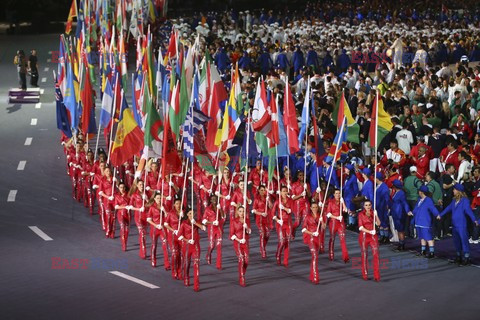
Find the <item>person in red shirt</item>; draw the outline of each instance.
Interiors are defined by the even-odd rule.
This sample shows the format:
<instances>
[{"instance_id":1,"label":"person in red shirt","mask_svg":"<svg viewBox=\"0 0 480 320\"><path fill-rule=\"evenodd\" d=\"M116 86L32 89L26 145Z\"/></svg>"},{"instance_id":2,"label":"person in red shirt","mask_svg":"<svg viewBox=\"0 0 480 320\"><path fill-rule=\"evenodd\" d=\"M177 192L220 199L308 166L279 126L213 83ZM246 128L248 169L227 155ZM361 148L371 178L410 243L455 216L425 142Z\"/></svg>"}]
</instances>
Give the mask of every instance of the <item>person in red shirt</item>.
<instances>
[{"instance_id":1,"label":"person in red shirt","mask_svg":"<svg viewBox=\"0 0 480 320\"><path fill-rule=\"evenodd\" d=\"M157 188L157 186L159 182L159 175L158 164L156 161L152 161L150 165L150 172L147 173L145 183L145 187L147 194L148 197L150 198L153 194Z\"/></svg>"},{"instance_id":2,"label":"person in red shirt","mask_svg":"<svg viewBox=\"0 0 480 320\"><path fill-rule=\"evenodd\" d=\"M270 236L270 232L272 221L271 217L269 213L272 207L272 203L264 185L260 185L254 201L253 206L252 212L255 216L256 223L259 230L260 240L260 252L263 259L267 257L266 251L266 247Z\"/></svg>"},{"instance_id":3,"label":"person in red shirt","mask_svg":"<svg viewBox=\"0 0 480 320\"><path fill-rule=\"evenodd\" d=\"M164 260L164 266L165 270L170 270L170 266L167 243L167 239L163 223L166 219L165 215L165 211L161 204L161 193L156 192L153 198L153 202L148 211L147 218L147 222L151 225L150 232L152 240L151 251L151 263L152 267L156 267L157 264L156 253L158 238L160 238L162 245Z\"/></svg>"},{"instance_id":4,"label":"person in red shirt","mask_svg":"<svg viewBox=\"0 0 480 320\"><path fill-rule=\"evenodd\" d=\"M268 180L268 176L267 172L264 171L262 165L262 159L261 161L260 159L256 161L256 167L252 169L248 177L248 184L253 186L252 187L252 195L258 194L257 193L258 189L260 185L265 184Z\"/></svg>"},{"instance_id":5,"label":"person in red shirt","mask_svg":"<svg viewBox=\"0 0 480 320\"><path fill-rule=\"evenodd\" d=\"M130 213L129 211L130 207L129 205L130 199L127 193L125 184L122 180L118 186L119 192L115 194L114 207L117 213L117 218L119 222L120 227L122 250L126 251L129 232L130 224Z\"/></svg>"},{"instance_id":6,"label":"person in red shirt","mask_svg":"<svg viewBox=\"0 0 480 320\"><path fill-rule=\"evenodd\" d=\"M229 168L225 167L220 181L217 186L217 190L215 193L216 196L220 198L220 205L224 213L225 212L229 212L230 207L231 193L233 182L232 184L232 180L230 177L230 173Z\"/></svg>"},{"instance_id":7,"label":"person in red shirt","mask_svg":"<svg viewBox=\"0 0 480 320\"><path fill-rule=\"evenodd\" d=\"M210 206L205 208L202 220L203 225L207 226L208 230L208 234L209 246L207 252L206 258L207 264L211 264L211 258L212 252L215 247L217 251L216 262L216 268L221 271L222 267L222 248L223 226L226 219L226 213L222 210L221 206L218 202L217 196L213 195L210 198Z\"/></svg>"},{"instance_id":8,"label":"person in red shirt","mask_svg":"<svg viewBox=\"0 0 480 320\"><path fill-rule=\"evenodd\" d=\"M104 217L106 228L105 226L106 237L114 239L115 227L115 220L114 203L114 199L115 177L112 176L112 170L107 166L104 170L104 177L101 179L99 187L99 196L102 197L103 205L105 212L105 219Z\"/></svg>"},{"instance_id":9,"label":"person in red shirt","mask_svg":"<svg viewBox=\"0 0 480 320\"><path fill-rule=\"evenodd\" d=\"M289 245L291 238L291 229L292 225L291 214L293 213L294 205L293 201L288 196L288 190L286 186L282 186L280 192L280 196L278 200L274 203L271 214L273 218L277 223L278 244L276 254L276 261L279 266L281 263L282 250L284 253L284 258L283 263L285 267L288 267L289 249ZM278 217L276 212L278 211Z\"/></svg>"},{"instance_id":10,"label":"person in red shirt","mask_svg":"<svg viewBox=\"0 0 480 320\"><path fill-rule=\"evenodd\" d=\"M230 204L231 205L230 210L230 220L233 220L234 214L239 206L243 206L244 204L244 192L246 187L244 182L243 181L239 181L238 186L233 193ZM246 201L247 209L250 204L252 204L252 200L248 198L248 191L247 193L247 197ZM247 220L249 220L248 214L247 216L246 214Z\"/></svg>"},{"instance_id":11,"label":"person in red shirt","mask_svg":"<svg viewBox=\"0 0 480 320\"><path fill-rule=\"evenodd\" d=\"M130 192L130 203L129 201L130 210L134 210L134 216L135 224L138 230L139 250L139 255L142 259L146 259L146 244L147 222L146 218L147 214L145 207L147 199L144 188L144 183L142 180L138 180L133 186Z\"/></svg>"},{"instance_id":12,"label":"person in red shirt","mask_svg":"<svg viewBox=\"0 0 480 320\"><path fill-rule=\"evenodd\" d=\"M182 276L181 272L181 268L182 264L180 255L181 251L180 243L178 240L178 231L180 227L180 219L182 218L183 214L181 206L181 199L177 197L174 201L173 209L168 213L166 219L163 226L167 229L169 244L171 252L171 256L172 278L179 280Z\"/></svg>"},{"instance_id":13,"label":"person in red shirt","mask_svg":"<svg viewBox=\"0 0 480 320\"><path fill-rule=\"evenodd\" d=\"M308 197L310 197L310 191L309 184L305 183L304 176L304 171L297 171L297 179L292 185L291 193L292 195L292 199L295 203L295 207L294 211L295 221L292 227L292 241L295 237L296 229L300 226L302 218L308 213Z\"/></svg>"},{"instance_id":14,"label":"person in red shirt","mask_svg":"<svg viewBox=\"0 0 480 320\"><path fill-rule=\"evenodd\" d=\"M418 150L418 157L415 163L415 165L417 168L417 178L424 180L426 174L429 170L430 164L430 160L428 156L427 157L427 152L426 148L422 146Z\"/></svg>"},{"instance_id":15,"label":"person in red shirt","mask_svg":"<svg viewBox=\"0 0 480 320\"><path fill-rule=\"evenodd\" d=\"M93 215L94 201L94 192L92 188L93 182L93 178L95 174L94 171L94 157L93 150L89 149L86 156L86 160L83 162L82 167L81 176L83 181L82 183L84 191L83 190L84 198L84 206L89 208L90 214Z\"/></svg>"},{"instance_id":16,"label":"person in red shirt","mask_svg":"<svg viewBox=\"0 0 480 320\"><path fill-rule=\"evenodd\" d=\"M83 200L83 188L82 181L81 177L82 165L85 160L86 156L84 150L84 145L82 140L77 140L77 143L74 149L69 149L69 152L67 156L69 163L69 174L71 178L72 186L72 194L73 198L79 201Z\"/></svg>"},{"instance_id":17,"label":"person in red shirt","mask_svg":"<svg viewBox=\"0 0 480 320\"><path fill-rule=\"evenodd\" d=\"M182 242L182 249L183 271L184 285L188 287L190 284L190 267L192 258L193 256L194 286L194 291L199 292L199 276L200 254L200 239L198 230L202 229L203 231L207 230L205 226L195 221L193 215L194 215L193 210L187 208L187 216L182 220L178 234L178 240Z\"/></svg>"},{"instance_id":18,"label":"person in red shirt","mask_svg":"<svg viewBox=\"0 0 480 320\"><path fill-rule=\"evenodd\" d=\"M105 231L106 227L106 220L105 209L103 203L103 199L100 195L100 185L102 180L104 176L104 171L106 167L106 163L104 162L100 162L98 167L98 171L95 174L93 178L93 182L92 189L97 191L96 192L96 197L98 200L98 212L100 219L102 230Z\"/></svg>"},{"instance_id":19,"label":"person in red shirt","mask_svg":"<svg viewBox=\"0 0 480 320\"><path fill-rule=\"evenodd\" d=\"M233 241L235 252L237 256L238 260L239 282L240 286L244 287L246 286L245 279L245 273L248 266L249 260L249 236L251 233L251 229L245 216L245 210L243 206L241 206L236 209L235 217L231 224L232 233L231 240Z\"/></svg>"},{"instance_id":20,"label":"person in red shirt","mask_svg":"<svg viewBox=\"0 0 480 320\"><path fill-rule=\"evenodd\" d=\"M392 188L394 179L395 180L399 180L401 181L403 180L401 175L399 174L397 165L393 165L390 169L388 173L388 177L385 182L389 188Z\"/></svg>"},{"instance_id":21,"label":"person in red shirt","mask_svg":"<svg viewBox=\"0 0 480 320\"><path fill-rule=\"evenodd\" d=\"M334 198L328 201L326 209L330 233L329 248L329 258L332 262L334 259L334 243L337 232L340 239L342 252L342 258L345 263L349 262L349 257L346 245L345 236L345 226L343 220L342 211L346 213L347 209L340 195L340 190L336 189L334 192Z\"/></svg>"},{"instance_id":22,"label":"person in red shirt","mask_svg":"<svg viewBox=\"0 0 480 320\"><path fill-rule=\"evenodd\" d=\"M458 158L459 151L457 150L458 146L457 140L453 140L448 143L446 148L445 148L441 151L439 159L441 163L443 169L442 172L445 171L446 164L450 164L454 165L456 171L458 171L460 163L460 162Z\"/></svg>"},{"instance_id":23,"label":"person in red shirt","mask_svg":"<svg viewBox=\"0 0 480 320\"><path fill-rule=\"evenodd\" d=\"M380 221L378 215L372 210L372 201L368 200L364 202L364 209L358 214L359 235L358 239L361 251L362 276L364 280L368 280L368 271L367 267L368 261L368 247L371 247L373 257L374 279L376 281L380 281L378 246L378 237L376 234L375 225L380 226Z\"/></svg>"},{"instance_id":24,"label":"person in red shirt","mask_svg":"<svg viewBox=\"0 0 480 320\"><path fill-rule=\"evenodd\" d=\"M311 213L306 216L303 222L303 228L302 230L304 243L308 245L311 255L310 271L310 275L309 280L314 284L319 284L318 265L318 254L320 247L320 232L324 230L325 228L324 220L320 218L319 206L317 202L312 201L310 207L310 211Z\"/></svg>"}]
</instances>

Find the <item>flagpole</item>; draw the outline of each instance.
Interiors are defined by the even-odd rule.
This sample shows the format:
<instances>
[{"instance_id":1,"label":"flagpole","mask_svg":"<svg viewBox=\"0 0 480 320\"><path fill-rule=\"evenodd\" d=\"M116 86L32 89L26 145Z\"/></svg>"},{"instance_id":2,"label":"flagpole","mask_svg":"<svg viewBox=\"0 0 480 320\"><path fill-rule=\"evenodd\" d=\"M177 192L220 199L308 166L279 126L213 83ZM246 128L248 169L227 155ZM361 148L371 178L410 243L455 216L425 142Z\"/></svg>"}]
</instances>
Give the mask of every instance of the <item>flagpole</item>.
<instances>
[{"instance_id":1,"label":"flagpole","mask_svg":"<svg viewBox=\"0 0 480 320\"><path fill-rule=\"evenodd\" d=\"M97 137L95 150L94 155L94 161L96 161L97 157L97 153L99 141L100 134L101 128L101 123L99 123L99 129L98 127Z\"/></svg>"},{"instance_id":2,"label":"flagpole","mask_svg":"<svg viewBox=\"0 0 480 320\"><path fill-rule=\"evenodd\" d=\"M376 181L377 165L377 154L378 150L377 149L378 143L377 138L378 140L378 109L379 105L378 104L379 97L379 93L377 90L376 94L376 98L375 123L375 141L374 152L375 150L374 157L374 189L373 210L374 214L373 219L374 223L373 224L374 229L375 229L376 209L376 196L377 192L376 191L377 185Z\"/></svg>"},{"instance_id":3,"label":"flagpole","mask_svg":"<svg viewBox=\"0 0 480 320\"><path fill-rule=\"evenodd\" d=\"M249 108L247 122L248 127L247 136L247 144L246 142L247 148L246 153L247 163L245 166L244 180L243 201L244 212L243 231L243 238L241 239L245 239L246 228L245 227L247 211L246 209L247 201L247 192L248 184L244 183L247 181L248 177L248 167L249 147L248 149L250 138L250 130L251 112Z\"/></svg>"},{"instance_id":4,"label":"flagpole","mask_svg":"<svg viewBox=\"0 0 480 320\"><path fill-rule=\"evenodd\" d=\"M320 217L323 217L323 213L325 208L328 191L330 184L331 179L334 168L334 163L339 150L339 143L337 143L335 150L334 156L332 162L331 169L327 183L327 187L325 192L324 199L321 211ZM317 225L317 232L318 232L320 227L320 223L322 220L323 219L319 219L319 221ZM345 122L344 120L340 129L342 131L343 131L345 126Z\"/></svg>"},{"instance_id":5,"label":"flagpole","mask_svg":"<svg viewBox=\"0 0 480 320\"><path fill-rule=\"evenodd\" d=\"M112 145L113 144L112 139L113 133L113 129L115 122L116 101L117 100L116 97L117 95L115 94L116 88L117 87L115 87L114 94L114 101L111 108L111 115L112 117L111 122L112 120L110 131L109 146L108 153L107 164L111 163L110 162L110 158ZM121 92L121 98L123 101L123 89ZM118 85L118 79L117 77L115 86L116 86Z\"/></svg>"},{"instance_id":6,"label":"flagpole","mask_svg":"<svg viewBox=\"0 0 480 320\"><path fill-rule=\"evenodd\" d=\"M194 198L193 181L194 167L194 163L192 160L191 165L192 176L191 187L191 204L192 216L194 216L193 214L194 202ZM194 232L194 226L192 222L192 238L193 240ZM199 217L199 213L197 213L197 217ZM192 116L192 121L193 119L193 114ZM188 212L187 213L188 215Z\"/></svg>"},{"instance_id":7,"label":"flagpole","mask_svg":"<svg viewBox=\"0 0 480 320\"><path fill-rule=\"evenodd\" d=\"M186 192L185 193L182 189L182 194L181 207L180 209L181 211L180 217L179 221L183 216L183 208L184 200ZM186 181L187 175L185 174L184 179L184 184L183 182L184 187L186 185ZM188 156L186 162L186 167L188 167L189 160ZM180 220L177 228L177 232L180 228ZM171 191L171 188L170 189Z\"/></svg>"},{"instance_id":8,"label":"flagpole","mask_svg":"<svg viewBox=\"0 0 480 320\"><path fill-rule=\"evenodd\" d=\"M304 162L304 186L306 183L306 177L307 159L307 148L309 132L309 122L307 119L305 134L305 143ZM309 108L310 102L307 103L307 108L306 112L307 118L308 120L309 114ZM309 84L310 82L310 78L308 78ZM306 96L308 93L307 91ZM310 96L309 94L308 96Z\"/></svg>"}]
</instances>

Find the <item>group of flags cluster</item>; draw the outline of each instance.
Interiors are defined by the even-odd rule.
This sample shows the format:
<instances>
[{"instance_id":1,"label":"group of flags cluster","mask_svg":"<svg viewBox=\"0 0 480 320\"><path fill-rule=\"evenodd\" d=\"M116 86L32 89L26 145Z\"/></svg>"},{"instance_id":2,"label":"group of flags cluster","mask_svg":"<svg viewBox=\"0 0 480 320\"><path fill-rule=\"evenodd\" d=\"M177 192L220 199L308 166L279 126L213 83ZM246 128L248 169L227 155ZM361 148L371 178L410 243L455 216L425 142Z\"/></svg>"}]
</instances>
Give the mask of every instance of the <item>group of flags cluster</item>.
<instances>
[{"instance_id":1,"label":"group of flags cluster","mask_svg":"<svg viewBox=\"0 0 480 320\"><path fill-rule=\"evenodd\" d=\"M192 162L196 159L201 167L214 172L214 162L233 169L241 159L245 163L262 155L268 158L270 180L279 157L297 153L306 142L312 125L317 155L325 153L317 124L316 110L310 84L307 89L301 115L300 127L291 90L287 81L283 101L283 109L279 104L279 97L266 87L263 78L257 81L254 103L250 106L242 91L240 74L237 66L232 67L228 91L208 51L201 53L199 35L192 45L181 38L177 30L172 29L166 50L153 47L153 37L148 23L157 16L155 0L79 0L73 0L67 24L66 35L60 35L58 70L55 76L57 107L57 126L68 138L81 131L88 140L99 134L102 128L109 151L109 160L116 167L136 155L161 157L163 174L179 170L182 164L177 150L182 150L184 157ZM328 155L336 160L346 151L345 145L346 141L358 142L359 127L352 115L343 93L333 115L338 131ZM391 128L390 119L380 104L382 98L377 98L375 104L376 112L372 113L373 127L379 134L370 134L372 145L378 144L384 131L376 130L383 125L388 132ZM128 40L131 36L136 39L135 64L130 77L127 68ZM101 106L98 130L95 115L96 91L97 87L101 100ZM71 35L73 17L77 18L76 35ZM131 101L129 106L126 91L130 91Z\"/></svg>"}]
</instances>

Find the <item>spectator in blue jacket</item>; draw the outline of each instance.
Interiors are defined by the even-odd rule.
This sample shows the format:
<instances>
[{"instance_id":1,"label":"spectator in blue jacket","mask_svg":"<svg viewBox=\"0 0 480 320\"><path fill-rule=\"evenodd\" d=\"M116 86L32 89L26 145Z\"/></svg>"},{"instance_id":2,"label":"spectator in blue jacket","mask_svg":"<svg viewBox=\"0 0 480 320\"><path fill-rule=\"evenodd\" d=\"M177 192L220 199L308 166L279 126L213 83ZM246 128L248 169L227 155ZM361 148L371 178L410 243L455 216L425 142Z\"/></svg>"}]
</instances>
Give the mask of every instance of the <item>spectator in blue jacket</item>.
<instances>
[{"instance_id":1,"label":"spectator in blue jacket","mask_svg":"<svg viewBox=\"0 0 480 320\"><path fill-rule=\"evenodd\" d=\"M394 226L398 233L399 243L397 250L400 251L405 251L405 222L407 214L410 210L403 187L403 184L400 180L396 179L392 183L394 191L393 196L392 194L390 209L390 214L392 217L394 224Z\"/></svg>"}]
</instances>

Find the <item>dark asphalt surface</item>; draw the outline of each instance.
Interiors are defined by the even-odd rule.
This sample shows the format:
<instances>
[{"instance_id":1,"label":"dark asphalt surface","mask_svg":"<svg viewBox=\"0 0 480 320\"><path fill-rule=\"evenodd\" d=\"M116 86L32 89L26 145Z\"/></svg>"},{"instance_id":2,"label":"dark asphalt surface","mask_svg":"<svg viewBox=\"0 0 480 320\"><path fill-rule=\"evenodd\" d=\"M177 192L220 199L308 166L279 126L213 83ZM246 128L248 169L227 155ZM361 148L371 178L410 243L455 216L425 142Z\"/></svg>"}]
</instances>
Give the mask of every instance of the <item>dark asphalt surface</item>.
<instances>
[{"instance_id":1,"label":"dark asphalt surface","mask_svg":"<svg viewBox=\"0 0 480 320\"><path fill-rule=\"evenodd\" d=\"M288 269L274 265L276 235L272 235L268 248L269 259L260 260L257 229L251 239L251 261L246 274L247 288L238 287L237 263L230 240L224 239L224 270L219 271L205 263L206 235L202 234L202 253L200 271L201 291L195 294L193 287L185 288L182 281L174 281L162 265L153 269L148 262L138 259L137 231L134 225L131 229L127 252L122 252L118 232L115 240L105 239L100 227L98 215L91 216L82 205L72 200L69 179L65 173L65 162L56 127L52 71L57 66L46 61L50 58L48 51L58 50L58 35L41 35L10 38L0 36L0 258L0 310L2 319L155 319L290 319L294 317L316 319L409 319L478 319L480 295L479 288L480 270L477 266L455 267L442 258L427 261L416 257L412 252L394 253L389 246L381 246L380 258L384 259L381 283L361 280L361 271L355 267L355 258L361 257L356 233L347 232L347 245L353 262L346 264L340 261L340 250L338 240L336 246L336 261L329 262L326 254L320 255L319 264L321 281L319 286L311 285L308 279L310 254L299 236L292 245L290 265ZM22 48L27 51L34 47L39 51L40 79L47 76L47 82L39 84L46 90L41 97L42 107L36 110L35 105L7 105L8 88L17 87L16 70L12 63L16 48ZM66 259L88 259L87 269L53 269L51 259L56 257ZM150 289L111 274L114 269L155 285L159 289ZM54 240L46 242L30 230L27 226L37 226ZM10 190L18 190L15 202L6 202ZM25 171L16 171L20 160L27 160ZM24 146L26 137L33 137L32 146ZM38 118L37 126L29 125L32 118ZM408 247L414 249L418 242L411 242ZM479 256L478 245L473 255ZM99 266L98 261L107 263Z\"/></svg>"}]
</instances>

